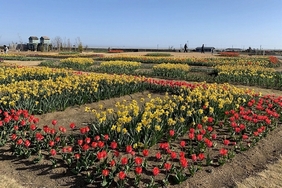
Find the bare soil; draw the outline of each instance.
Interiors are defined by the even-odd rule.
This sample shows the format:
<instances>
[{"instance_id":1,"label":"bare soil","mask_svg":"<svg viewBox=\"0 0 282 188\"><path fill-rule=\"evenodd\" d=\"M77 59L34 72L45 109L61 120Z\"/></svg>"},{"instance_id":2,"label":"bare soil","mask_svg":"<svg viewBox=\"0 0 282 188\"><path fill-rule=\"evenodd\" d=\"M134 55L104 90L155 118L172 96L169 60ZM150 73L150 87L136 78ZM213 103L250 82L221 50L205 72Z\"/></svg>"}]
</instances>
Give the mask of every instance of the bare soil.
<instances>
[{"instance_id":1,"label":"bare soil","mask_svg":"<svg viewBox=\"0 0 282 188\"><path fill-rule=\"evenodd\" d=\"M281 187L282 177L281 169L282 165L281 152L282 154L282 127L278 127L265 138L260 141L256 146L241 154L236 155L231 162L219 167L200 170L195 175L180 185L170 187L187 188L193 188L202 187L206 188L241 187ZM50 188L81 187L87 187L83 180L78 176L66 171L65 168L57 168L53 169L50 165L43 161L38 164L34 164L28 159L19 159L12 156L8 148L0 148L0 187L8 187L41 188L46 187ZM144 92L102 101L95 103L71 107L62 112L57 112L36 116L40 118L39 126L50 125L53 119L59 120L57 124L67 126L72 122L76 123L78 126L82 126L86 123L92 120L91 114L85 112L85 107L96 107L101 103L106 108L113 106L116 102L124 99L129 100L135 99L147 96L148 92ZM253 87L250 87L256 91L265 94L282 95L282 91L264 89ZM29 65L34 66L37 62L8 62L23 65ZM194 56L203 54L197 53L192 55ZM246 86L237 86L241 88ZM191 55L193 54L185 53Z\"/></svg>"}]
</instances>

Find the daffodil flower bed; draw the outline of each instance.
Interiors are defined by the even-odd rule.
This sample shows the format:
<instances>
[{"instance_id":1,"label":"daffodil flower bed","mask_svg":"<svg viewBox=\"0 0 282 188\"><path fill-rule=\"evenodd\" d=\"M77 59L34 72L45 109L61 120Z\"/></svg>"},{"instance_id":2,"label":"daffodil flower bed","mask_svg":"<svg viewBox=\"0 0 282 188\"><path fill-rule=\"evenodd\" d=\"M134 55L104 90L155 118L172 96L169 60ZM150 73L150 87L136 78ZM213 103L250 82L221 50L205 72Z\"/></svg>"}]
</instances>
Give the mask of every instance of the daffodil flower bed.
<instances>
[{"instance_id":1,"label":"daffodil flower bed","mask_svg":"<svg viewBox=\"0 0 282 188\"><path fill-rule=\"evenodd\" d=\"M153 74L156 76L167 77L172 78L185 79L190 69L189 65L185 64L175 64L167 63L163 63L161 64L160 64L153 66Z\"/></svg>"},{"instance_id":2,"label":"daffodil flower bed","mask_svg":"<svg viewBox=\"0 0 282 188\"><path fill-rule=\"evenodd\" d=\"M267 56L257 57L256 58L252 57L239 57L233 58L235 57L213 58L195 58L171 57L170 56L166 57L159 57L141 56L137 56L121 55L119 56L107 56L99 58L97 58L97 60L106 61L113 61L117 60L126 61L135 61L143 63L158 64L163 63L184 64L186 64L196 66L213 66L217 65L234 64L252 64L264 66L269 67L275 67L279 66L278 60L277 58L272 56L268 57Z\"/></svg>"},{"instance_id":3,"label":"daffodil flower bed","mask_svg":"<svg viewBox=\"0 0 282 188\"><path fill-rule=\"evenodd\" d=\"M37 61L45 59L43 57L39 57L29 56L24 55L8 54L0 54L0 58L2 58L4 60L11 60L26 61Z\"/></svg>"},{"instance_id":4,"label":"daffodil flower bed","mask_svg":"<svg viewBox=\"0 0 282 188\"><path fill-rule=\"evenodd\" d=\"M239 89L228 84L208 84L204 83L192 84L180 82L147 79L151 89L172 91L161 97L153 98L149 94L145 99L118 102L113 108L102 111L88 108L85 110L92 113L95 119L92 124L77 128L73 122L66 126L59 125L60 120L53 120L49 125L45 125L41 130L37 125L40 120L34 116L29 114L27 110L20 110L0 111L0 141L1 146L9 145L15 156L30 158L36 163L42 160L56 168L63 165L75 174L85 178L86 182L98 187L159 187L182 183L199 170L206 167L222 165L232 159L236 153L241 153L254 145L276 127L281 120L282 97L268 96L260 96L248 90ZM66 134L69 128L73 134ZM98 108L103 109L100 104Z\"/></svg>"},{"instance_id":5,"label":"daffodil flower bed","mask_svg":"<svg viewBox=\"0 0 282 188\"><path fill-rule=\"evenodd\" d=\"M91 58L86 58L72 57L74 58L70 58L62 59L60 60L61 66L62 67L72 68L77 69L84 69L91 66L92 64L93 66L94 60Z\"/></svg>"},{"instance_id":6,"label":"daffodil flower bed","mask_svg":"<svg viewBox=\"0 0 282 188\"><path fill-rule=\"evenodd\" d=\"M238 83L250 85L256 85L266 87L276 88L280 88L280 87L282 83L281 77L282 79L281 73L276 72L275 69L271 68L267 68L262 66L256 65L224 65L220 66L216 66L215 68L218 72L218 76L215 78L217 82L221 82Z\"/></svg>"},{"instance_id":7,"label":"daffodil flower bed","mask_svg":"<svg viewBox=\"0 0 282 188\"><path fill-rule=\"evenodd\" d=\"M131 74L136 70L141 67L141 63L140 62L128 61L105 61L107 62L102 62L97 70L105 73L123 74Z\"/></svg>"},{"instance_id":8,"label":"daffodil flower bed","mask_svg":"<svg viewBox=\"0 0 282 188\"><path fill-rule=\"evenodd\" d=\"M93 102L117 96L121 96L132 93L142 91L144 90L146 84L143 77L137 77L122 75L124 76L101 74L74 72L70 74L64 74L60 76L51 77L47 79L43 76L37 80L30 80L16 81L20 75L15 75L14 82L9 83L11 78L3 79L2 82L8 84L0 84L0 109L5 110L14 108L19 109L29 109L30 112L35 113L42 113L51 112L57 110L63 110L69 106L78 105L86 103Z\"/></svg>"},{"instance_id":9,"label":"daffodil flower bed","mask_svg":"<svg viewBox=\"0 0 282 188\"><path fill-rule=\"evenodd\" d=\"M22 81L35 80L39 81L42 80L55 79L59 77L65 77L68 75L72 74L69 70L65 69L53 69L45 67L46 68L34 67L25 67L15 66L13 67L0 67L0 84L6 84L14 82Z\"/></svg>"}]
</instances>

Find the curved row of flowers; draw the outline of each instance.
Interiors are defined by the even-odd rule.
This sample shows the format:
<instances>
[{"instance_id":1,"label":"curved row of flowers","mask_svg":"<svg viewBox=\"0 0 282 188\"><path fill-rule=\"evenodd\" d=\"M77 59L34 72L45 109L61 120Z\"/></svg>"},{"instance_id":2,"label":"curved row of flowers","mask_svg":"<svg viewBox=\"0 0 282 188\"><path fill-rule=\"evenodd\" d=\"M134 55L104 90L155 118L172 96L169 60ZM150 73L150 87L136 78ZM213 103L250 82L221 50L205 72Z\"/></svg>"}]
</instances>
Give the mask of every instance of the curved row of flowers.
<instances>
[{"instance_id":1,"label":"curved row of flowers","mask_svg":"<svg viewBox=\"0 0 282 188\"><path fill-rule=\"evenodd\" d=\"M53 120L51 125L47 125L40 129L37 125L39 119L29 114L27 110L17 110L1 111L0 118L1 145L10 145L14 155L26 157L35 156L34 162L38 162L43 158L50 161L53 166L63 165L74 173L85 177L87 182L98 186L109 187L113 186L118 187L138 186L153 187L165 186L171 183L181 183L205 166L212 165L222 165L237 154L254 145L270 131L276 127L281 120L282 97L267 96L261 97L248 90L239 89L228 84L209 84L203 83L193 84L163 80L155 80L136 77L118 76L113 75L106 78L101 76L99 85L101 92L110 83L111 92L119 92L136 86L135 92L146 88L158 92L168 92L163 97L153 98L149 95L145 99L118 102L113 108L102 111L88 108L85 110L93 113L94 121L87 126L79 127L72 122L68 127L59 125L59 120ZM93 93L98 87L90 74L73 75L74 80L65 77L69 82L57 79L59 85L54 85L50 92L57 91L59 86L69 86L76 83L77 79L80 84L88 81L94 83ZM132 79L130 86L126 85L128 77ZM80 87L85 92L89 91L84 87ZM120 87L113 87L115 82ZM100 77L96 73L94 77ZM66 131L70 130L71 134Z\"/></svg>"},{"instance_id":2,"label":"curved row of flowers","mask_svg":"<svg viewBox=\"0 0 282 188\"><path fill-rule=\"evenodd\" d=\"M160 57L140 56L118 55L120 56L107 56L95 59L97 60L104 61L135 61L143 63L150 63L154 64L165 63L182 64L186 64L196 66L213 66L217 65L234 64L251 64L270 67L277 67L278 65L278 60L277 58L272 56L268 57L263 56L259 58L249 57L245 57L239 58L241 57L232 58L234 57L226 58L199 58L191 57L193 58L173 57Z\"/></svg>"}]
</instances>

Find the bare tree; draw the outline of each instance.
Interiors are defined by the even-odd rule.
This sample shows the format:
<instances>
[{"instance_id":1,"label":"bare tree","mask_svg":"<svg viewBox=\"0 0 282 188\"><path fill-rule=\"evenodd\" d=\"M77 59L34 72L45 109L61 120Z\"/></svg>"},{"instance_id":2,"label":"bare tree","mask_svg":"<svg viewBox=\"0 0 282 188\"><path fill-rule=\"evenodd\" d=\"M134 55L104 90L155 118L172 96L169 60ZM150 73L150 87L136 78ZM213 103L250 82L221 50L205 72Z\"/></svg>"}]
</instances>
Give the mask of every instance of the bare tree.
<instances>
[{"instance_id":1,"label":"bare tree","mask_svg":"<svg viewBox=\"0 0 282 188\"><path fill-rule=\"evenodd\" d=\"M78 46L78 51L81 53L83 50L82 41L81 43L80 37L78 37L75 39L76 43L77 48Z\"/></svg>"},{"instance_id":2,"label":"bare tree","mask_svg":"<svg viewBox=\"0 0 282 188\"><path fill-rule=\"evenodd\" d=\"M23 42L21 36L18 34L20 45L20 51L24 50L23 49Z\"/></svg>"},{"instance_id":3,"label":"bare tree","mask_svg":"<svg viewBox=\"0 0 282 188\"><path fill-rule=\"evenodd\" d=\"M69 38L67 42L67 47L69 50L70 52L71 50L71 46L72 46Z\"/></svg>"},{"instance_id":4,"label":"bare tree","mask_svg":"<svg viewBox=\"0 0 282 188\"><path fill-rule=\"evenodd\" d=\"M62 38L58 36L57 36L53 39L52 44L55 48L56 45L57 50L60 51L62 46Z\"/></svg>"},{"instance_id":5,"label":"bare tree","mask_svg":"<svg viewBox=\"0 0 282 188\"><path fill-rule=\"evenodd\" d=\"M84 50L87 51L88 49L88 45L85 45Z\"/></svg>"}]
</instances>

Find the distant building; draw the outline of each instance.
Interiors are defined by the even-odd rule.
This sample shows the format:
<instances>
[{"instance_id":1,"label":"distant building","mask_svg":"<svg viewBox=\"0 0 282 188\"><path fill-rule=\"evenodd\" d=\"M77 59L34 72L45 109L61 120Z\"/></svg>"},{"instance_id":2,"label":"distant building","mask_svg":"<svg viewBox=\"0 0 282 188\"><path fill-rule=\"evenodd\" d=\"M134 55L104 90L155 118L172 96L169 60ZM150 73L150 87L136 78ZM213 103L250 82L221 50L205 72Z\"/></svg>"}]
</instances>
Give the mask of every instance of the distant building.
<instances>
[{"instance_id":1,"label":"distant building","mask_svg":"<svg viewBox=\"0 0 282 188\"><path fill-rule=\"evenodd\" d=\"M28 50L35 51L37 50L37 47L39 43L39 41L38 37L34 36L30 36L29 39L29 43L27 45Z\"/></svg>"},{"instance_id":2,"label":"distant building","mask_svg":"<svg viewBox=\"0 0 282 188\"><path fill-rule=\"evenodd\" d=\"M40 36L40 49L39 47L40 51L49 51L50 49L50 45L51 41L50 43L50 38L46 36L42 36L41 38Z\"/></svg>"},{"instance_id":3,"label":"distant building","mask_svg":"<svg viewBox=\"0 0 282 188\"><path fill-rule=\"evenodd\" d=\"M42 36L41 35L40 40L39 42L39 38L35 36L30 36L29 39L29 43L27 43L27 50L36 51L49 51L50 49L51 41L50 43L50 38L46 36Z\"/></svg>"},{"instance_id":4,"label":"distant building","mask_svg":"<svg viewBox=\"0 0 282 188\"><path fill-rule=\"evenodd\" d=\"M210 52L216 48L213 47L204 47L204 52ZM195 49L196 52L201 52L202 51L202 47L198 47L196 48Z\"/></svg>"},{"instance_id":5,"label":"distant building","mask_svg":"<svg viewBox=\"0 0 282 188\"><path fill-rule=\"evenodd\" d=\"M225 51L230 52L241 52L244 51L240 48L226 48Z\"/></svg>"}]
</instances>

